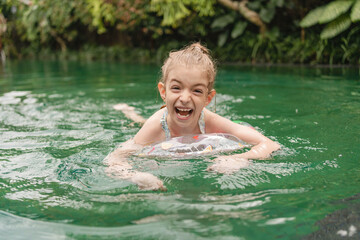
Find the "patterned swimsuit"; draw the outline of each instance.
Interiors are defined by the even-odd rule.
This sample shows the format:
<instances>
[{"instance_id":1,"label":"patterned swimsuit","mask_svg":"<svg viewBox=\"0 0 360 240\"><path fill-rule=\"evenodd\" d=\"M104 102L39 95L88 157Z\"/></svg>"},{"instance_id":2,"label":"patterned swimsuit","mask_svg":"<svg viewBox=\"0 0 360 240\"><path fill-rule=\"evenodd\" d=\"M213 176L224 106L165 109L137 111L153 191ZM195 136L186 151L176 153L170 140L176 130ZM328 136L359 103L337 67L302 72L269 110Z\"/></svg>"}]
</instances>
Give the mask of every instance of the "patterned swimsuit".
<instances>
[{"instance_id":1,"label":"patterned swimsuit","mask_svg":"<svg viewBox=\"0 0 360 240\"><path fill-rule=\"evenodd\" d=\"M165 106L165 110L163 115L161 119L160 120L162 127L165 133L166 139L167 140L171 139L171 134L169 129L168 126L166 119L167 119L168 111L166 107ZM202 110L199 120L199 122L198 122L200 130L202 134L205 134L205 126L204 115L204 111Z\"/></svg>"}]
</instances>

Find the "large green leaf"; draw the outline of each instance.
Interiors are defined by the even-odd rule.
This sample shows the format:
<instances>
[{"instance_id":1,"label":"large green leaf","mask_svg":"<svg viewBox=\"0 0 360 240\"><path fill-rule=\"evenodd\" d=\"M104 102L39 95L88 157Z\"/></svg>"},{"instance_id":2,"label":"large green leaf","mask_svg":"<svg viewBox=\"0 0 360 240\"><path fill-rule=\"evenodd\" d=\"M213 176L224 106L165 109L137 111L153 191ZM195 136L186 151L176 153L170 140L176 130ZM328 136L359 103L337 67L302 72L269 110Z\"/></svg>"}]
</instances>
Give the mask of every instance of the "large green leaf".
<instances>
[{"instance_id":1,"label":"large green leaf","mask_svg":"<svg viewBox=\"0 0 360 240\"><path fill-rule=\"evenodd\" d=\"M269 23L270 23L273 18L275 14L275 7L271 7L267 8L262 8L259 14L260 17L264 22Z\"/></svg>"},{"instance_id":2,"label":"large green leaf","mask_svg":"<svg viewBox=\"0 0 360 240\"><path fill-rule=\"evenodd\" d=\"M268 7L270 6L279 7L283 7L284 3L284 0L270 0L268 3Z\"/></svg>"},{"instance_id":3,"label":"large green leaf","mask_svg":"<svg viewBox=\"0 0 360 240\"><path fill-rule=\"evenodd\" d=\"M360 0L357 0L352 8L351 15L350 14L352 22L360 21Z\"/></svg>"},{"instance_id":4,"label":"large green leaf","mask_svg":"<svg viewBox=\"0 0 360 240\"><path fill-rule=\"evenodd\" d=\"M341 16L328 24L323 30L320 35L321 39L326 39L331 38L336 36L350 27L351 23L351 20L349 15L347 14L345 14Z\"/></svg>"},{"instance_id":5,"label":"large green leaf","mask_svg":"<svg viewBox=\"0 0 360 240\"><path fill-rule=\"evenodd\" d=\"M327 4L324 10L319 19L319 23L322 24L327 23L335 19L344 13L348 11L351 6L353 5L354 1L355 0L336 0L338 1L329 2L331 3Z\"/></svg>"},{"instance_id":6,"label":"large green leaf","mask_svg":"<svg viewBox=\"0 0 360 240\"><path fill-rule=\"evenodd\" d=\"M218 46L220 47L224 46L224 45L226 42L228 38L228 35L229 31L227 31L219 35L218 42Z\"/></svg>"},{"instance_id":7,"label":"large green leaf","mask_svg":"<svg viewBox=\"0 0 360 240\"><path fill-rule=\"evenodd\" d=\"M325 8L326 7L323 6L319 7L310 11L301 21L300 24L300 26L304 28L312 26L318 23L319 22L319 18L322 14Z\"/></svg>"},{"instance_id":8,"label":"large green leaf","mask_svg":"<svg viewBox=\"0 0 360 240\"><path fill-rule=\"evenodd\" d=\"M261 2L259 1L251 1L247 3L247 7L251 9L252 10L259 10L261 7Z\"/></svg>"},{"instance_id":9,"label":"large green leaf","mask_svg":"<svg viewBox=\"0 0 360 240\"><path fill-rule=\"evenodd\" d=\"M275 0L277 8L278 7L283 7L284 5L284 0Z\"/></svg>"},{"instance_id":10,"label":"large green leaf","mask_svg":"<svg viewBox=\"0 0 360 240\"><path fill-rule=\"evenodd\" d=\"M231 37L234 39L240 36L244 31L247 26L248 23L246 22L239 21L234 27L231 33Z\"/></svg>"},{"instance_id":11,"label":"large green leaf","mask_svg":"<svg viewBox=\"0 0 360 240\"><path fill-rule=\"evenodd\" d=\"M214 20L214 21L211 25L211 27L212 29L217 28L223 28L227 26L229 24L234 22L235 17L233 15L229 14L222 16Z\"/></svg>"}]
</instances>

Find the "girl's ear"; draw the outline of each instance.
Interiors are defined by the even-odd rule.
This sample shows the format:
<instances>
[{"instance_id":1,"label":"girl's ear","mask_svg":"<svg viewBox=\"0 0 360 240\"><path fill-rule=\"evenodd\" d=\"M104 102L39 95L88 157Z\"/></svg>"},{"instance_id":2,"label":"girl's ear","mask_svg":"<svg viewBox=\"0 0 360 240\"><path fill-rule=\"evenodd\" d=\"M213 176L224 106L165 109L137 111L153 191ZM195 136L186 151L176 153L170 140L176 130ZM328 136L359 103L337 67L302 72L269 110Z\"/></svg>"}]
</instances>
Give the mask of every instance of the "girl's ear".
<instances>
[{"instance_id":1,"label":"girl's ear","mask_svg":"<svg viewBox=\"0 0 360 240\"><path fill-rule=\"evenodd\" d=\"M166 89L164 83L160 82L158 84L158 90L162 99L165 101L166 91Z\"/></svg>"},{"instance_id":2,"label":"girl's ear","mask_svg":"<svg viewBox=\"0 0 360 240\"><path fill-rule=\"evenodd\" d=\"M208 94L206 101L206 106L210 103L212 99L216 94L216 93L215 89L212 89Z\"/></svg>"}]
</instances>

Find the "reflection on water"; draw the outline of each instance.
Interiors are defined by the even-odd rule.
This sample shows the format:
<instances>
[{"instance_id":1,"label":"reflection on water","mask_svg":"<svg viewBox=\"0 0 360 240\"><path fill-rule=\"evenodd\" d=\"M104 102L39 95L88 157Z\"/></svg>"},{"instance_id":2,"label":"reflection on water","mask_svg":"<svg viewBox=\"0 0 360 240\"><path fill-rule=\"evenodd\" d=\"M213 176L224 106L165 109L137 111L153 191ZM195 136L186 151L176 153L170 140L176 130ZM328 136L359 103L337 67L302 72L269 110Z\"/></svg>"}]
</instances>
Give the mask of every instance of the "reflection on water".
<instances>
[{"instance_id":1,"label":"reflection on water","mask_svg":"<svg viewBox=\"0 0 360 240\"><path fill-rule=\"evenodd\" d=\"M316 222L340 208L342 204L336 201L350 196L358 191L356 184L360 179L358 162L360 153L355 140L359 138L359 99L360 93L359 74L348 69L344 70L236 67L223 69L220 73L216 87L218 94L216 100L208 107L230 119L245 121L282 145L282 149L274 154L270 160L255 160L247 167L231 175L221 175L206 171L213 158L178 160L158 160L133 157L129 159L134 168L152 173L162 179L168 188L167 192L140 191L137 187L129 182L108 177L105 172L104 157L120 143L132 137L140 129L111 107L116 103L125 102L136 107L141 115L148 117L162 105L155 91L158 68L153 66L136 66L113 63L29 63L24 61L8 65L1 74L0 90L0 231L4 236L27 237L35 236L39 239L82 239L86 238L103 239L130 238L221 239L252 239L299 238L307 236L316 230Z\"/></svg>"}]
</instances>

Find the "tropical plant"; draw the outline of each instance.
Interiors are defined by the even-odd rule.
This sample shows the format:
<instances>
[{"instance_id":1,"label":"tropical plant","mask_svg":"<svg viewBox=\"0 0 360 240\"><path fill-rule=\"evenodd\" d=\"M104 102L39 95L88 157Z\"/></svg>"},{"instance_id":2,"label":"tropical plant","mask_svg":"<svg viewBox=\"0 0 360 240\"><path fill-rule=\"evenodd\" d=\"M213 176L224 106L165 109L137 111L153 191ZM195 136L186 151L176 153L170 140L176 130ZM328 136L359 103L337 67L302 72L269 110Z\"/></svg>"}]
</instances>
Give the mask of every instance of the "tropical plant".
<instances>
[{"instance_id":1,"label":"tropical plant","mask_svg":"<svg viewBox=\"0 0 360 240\"><path fill-rule=\"evenodd\" d=\"M50 45L54 40L64 52L67 48L67 44L75 39L78 35L78 31L77 24L82 18L86 18L85 15L89 15L86 11L86 3L83 1L74 1L70 0L58 1L38 0L28 1L18 1L10 0L9 4L12 8L15 15L14 21L17 33L23 41L28 41L30 44L39 46L42 45Z\"/></svg>"},{"instance_id":2,"label":"tropical plant","mask_svg":"<svg viewBox=\"0 0 360 240\"><path fill-rule=\"evenodd\" d=\"M360 51L360 39L355 35L360 32L360 26L358 26L350 30L346 37L342 37L341 40L342 41L341 48L343 52L341 63L347 63L358 64L360 59L358 55Z\"/></svg>"},{"instance_id":3,"label":"tropical plant","mask_svg":"<svg viewBox=\"0 0 360 240\"><path fill-rule=\"evenodd\" d=\"M157 13L158 15L163 17L162 25L167 26L171 26L175 28L179 27L183 20L190 15L191 15L192 11L198 12L199 16L211 16L215 14L213 5L217 0L151 0L151 10Z\"/></svg>"},{"instance_id":4,"label":"tropical plant","mask_svg":"<svg viewBox=\"0 0 360 240\"><path fill-rule=\"evenodd\" d=\"M316 8L312 10L301 20L300 25L301 27L306 28L313 26L317 24L326 24L320 34L320 39L329 39L334 37L338 35L348 29L354 23L360 21L360 0L336 0L324 5Z\"/></svg>"},{"instance_id":5,"label":"tropical plant","mask_svg":"<svg viewBox=\"0 0 360 240\"><path fill-rule=\"evenodd\" d=\"M115 59L123 61L151 61L160 62L168 52L192 41L202 41L211 49L220 62L274 63L349 64L359 64L360 54L360 25L355 23L360 20L360 0L295 0L291 1L279 0L61 0L0 0L0 40L5 54L14 56L47 57L68 57L74 60L76 56L86 59ZM323 29L320 39L317 29ZM339 35L343 32L338 38L329 39ZM304 28L309 28L306 32L306 39Z\"/></svg>"},{"instance_id":6,"label":"tropical plant","mask_svg":"<svg viewBox=\"0 0 360 240\"><path fill-rule=\"evenodd\" d=\"M133 39L140 35L139 39L144 39L140 37L146 35L150 38L156 38L163 35L166 31L166 28L160 26L160 18L151 15L149 1L141 0L64 0L60 1L46 0L7 0L3 5L8 9L13 9L4 17L10 19L15 28L11 30L17 34L24 45L30 44L33 50L46 47L53 49L60 47L61 51L66 51L69 45L79 43L86 41L90 44L89 40L94 41L93 43L103 35L110 32L108 38L124 42L129 42L134 43Z\"/></svg>"},{"instance_id":7,"label":"tropical plant","mask_svg":"<svg viewBox=\"0 0 360 240\"><path fill-rule=\"evenodd\" d=\"M272 0L268 1L262 0L256 0L252 1L244 0L239 1L229 0L151 0L151 10L154 11L163 18L162 25L177 28L181 26L185 19L195 13L201 17L210 16L216 16L211 25L211 30L218 33L218 46L222 47L228 41L229 37L235 39L242 35L250 22L259 28L259 31L263 37L267 30L266 24L270 23L274 17L276 12L276 7L282 7L285 5L284 0ZM219 6L223 8L231 10L230 12L218 10Z\"/></svg>"},{"instance_id":8,"label":"tropical plant","mask_svg":"<svg viewBox=\"0 0 360 240\"><path fill-rule=\"evenodd\" d=\"M232 1L224 0L219 0L219 2L223 4L233 11L225 14L214 19L211 28L215 31L221 32L218 39L218 46L222 47L229 39L231 36L231 39L235 39L241 36L245 31L250 22L255 25L259 28L260 37L269 37L268 31L268 27L265 25L271 23L275 15L276 11L276 7L284 7L285 5L284 0L272 0L268 1L258 0L250 2L246 1L241 1L236 4ZM230 6L230 2L234 3Z\"/></svg>"},{"instance_id":9,"label":"tropical plant","mask_svg":"<svg viewBox=\"0 0 360 240\"><path fill-rule=\"evenodd\" d=\"M107 2L105 2L101 0L86 0L86 7L89 12L92 16L92 25L96 28L98 33L101 34L106 32L106 23L111 24L109 25L114 25L114 24L116 20L115 14L116 10L115 6Z\"/></svg>"}]
</instances>

